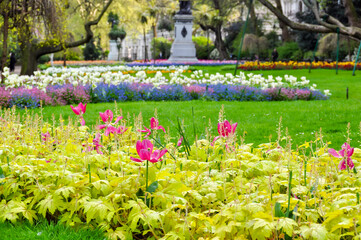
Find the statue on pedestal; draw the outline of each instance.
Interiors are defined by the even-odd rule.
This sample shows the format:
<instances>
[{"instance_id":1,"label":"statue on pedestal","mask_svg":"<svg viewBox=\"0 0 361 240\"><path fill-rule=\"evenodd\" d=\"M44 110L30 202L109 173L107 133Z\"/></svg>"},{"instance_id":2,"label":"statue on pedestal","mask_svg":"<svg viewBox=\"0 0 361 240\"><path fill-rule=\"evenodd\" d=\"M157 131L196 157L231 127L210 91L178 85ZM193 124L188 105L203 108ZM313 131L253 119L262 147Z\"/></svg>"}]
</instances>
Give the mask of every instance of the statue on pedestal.
<instances>
[{"instance_id":1,"label":"statue on pedestal","mask_svg":"<svg viewBox=\"0 0 361 240\"><path fill-rule=\"evenodd\" d=\"M180 9L178 13L177 11L177 14L184 15L190 15L192 14L191 9L191 0L187 0L189 1L179 1L179 3Z\"/></svg>"}]
</instances>

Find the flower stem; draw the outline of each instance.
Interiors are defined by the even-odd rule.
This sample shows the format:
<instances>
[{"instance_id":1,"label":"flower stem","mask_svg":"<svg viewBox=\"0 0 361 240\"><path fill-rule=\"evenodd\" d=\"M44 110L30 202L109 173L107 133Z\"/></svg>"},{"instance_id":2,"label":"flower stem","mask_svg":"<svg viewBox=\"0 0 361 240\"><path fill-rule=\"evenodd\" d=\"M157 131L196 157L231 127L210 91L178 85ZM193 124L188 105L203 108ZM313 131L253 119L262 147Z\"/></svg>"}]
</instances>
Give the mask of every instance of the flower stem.
<instances>
[{"instance_id":1,"label":"flower stem","mask_svg":"<svg viewBox=\"0 0 361 240\"><path fill-rule=\"evenodd\" d=\"M149 161L147 159L146 164L146 187L144 197L145 204L147 204L147 195L148 191L147 193L148 187L148 165Z\"/></svg>"}]
</instances>

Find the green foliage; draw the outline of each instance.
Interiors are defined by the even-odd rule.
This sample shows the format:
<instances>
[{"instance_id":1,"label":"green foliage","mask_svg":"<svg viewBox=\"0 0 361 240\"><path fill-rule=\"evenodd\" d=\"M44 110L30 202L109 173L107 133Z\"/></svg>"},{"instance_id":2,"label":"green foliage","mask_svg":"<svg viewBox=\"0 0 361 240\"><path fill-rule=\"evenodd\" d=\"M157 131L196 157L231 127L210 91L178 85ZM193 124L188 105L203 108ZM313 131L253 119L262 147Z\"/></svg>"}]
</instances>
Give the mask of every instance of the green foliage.
<instances>
[{"instance_id":1,"label":"green foliage","mask_svg":"<svg viewBox=\"0 0 361 240\"><path fill-rule=\"evenodd\" d=\"M162 30L164 30L169 32L173 30L174 26L174 25L171 20L170 20L167 18L162 18L159 22L158 26L158 30L164 31Z\"/></svg>"},{"instance_id":2,"label":"green foliage","mask_svg":"<svg viewBox=\"0 0 361 240\"><path fill-rule=\"evenodd\" d=\"M116 26L112 28L108 35L111 40L117 40L119 38L121 40L122 40L126 37L126 33L123 27L119 28Z\"/></svg>"},{"instance_id":3,"label":"green foliage","mask_svg":"<svg viewBox=\"0 0 361 240\"><path fill-rule=\"evenodd\" d=\"M277 49L279 55L278 60L301 60L303 56L303 54L301 50L299 48L297 43L295 42L285 42L284 44Z\"/></svg>"},{"instance_id":4,"label":"green foliage","mask_svg":"<svg viewBox=\"0 0 361 240\"><path fill-rule=\"evenodd\" d=\"M155 47L155 58L160 58L160 56L161 54L162 58L161 56L162 59L166 59L170 57L170 51L172 44L173 43L169 40L163 37L156 37L158 38L153 38L151 44L151 50L153 55L153 47Z\"/></svg>"},{"instance_id":5,"label":"green foliage","mask_svg":"<svg viewBox=\"0 0 361 240\"><path fill-rule=\"evenodd\" d=\"M50 61L50 57L47 55L43 55L38 59L38 63L40 64L44 64Z\"/></svg>"},{"instance_id":6,"label":"green foliage","mask_svg":"<svg viewBox=\"0 0 361 240\"><path fill-rule=\"evenodd\" d=\"M149 165L149 180L153 182L147 189L147 193L140 191L147 183L147 178L144 174L145 164L131 161L130 156L137 156L136 141L141 138L136 128L130 129L124 134L104 136L99 140L106 154L97 154L92 145L97 127L79 126L71 122L66 125L60 120L62 126L55 126L34 115L28 114L25 121L20 121L14 110L6 110L1 116L5 122L0 122L3 136L0 140L0 165L6 178L0 178L0 221L7 224L28 221L32 224L44 218L81 229L84 225L96 227L111 239L205 239L287 239L292 238L305 239L339 239L343 232L353 235L361 231L359 210L361 206L355 199L361 187L360 174L338 171L336 166L340 159L331 157L328 153L328 143L319 138L291 149L290 138L281 132L277 141L256 145L241 143L234 138L221 138L213 143L203 137L191 144L189 155L185 155L172 141L164 140L164 145L177 157L174 161L167 153L162 162ZM353 158L356 168L361 169L361 149L355 148ZM302 176L305 159L310 163L305 169L310 185L305 187ZM41 137L41 133L48 133L48 138L45 142ZM29 234L32 239L37 239L34 232ZM323 211L317 209L322 201ZM48 231L44 231L44 239L48 236ZM145 122L140 119L135 126ZM86 120L89 112L83 114ZM221 115L228 114L222 110Z\"/></svg>"},{"instance_id":7,"label":"green foliage","mask_svg":"<svg viewBox=\"0 0 361 240\"><path fill-rule=\"evenodd\" d=\"M12 224L7 222L5 223L0 223L0 227L1 237L2 240L19 240L23 239L42 240L47 240L51 239L56 240L68 240L72 239L85 240L97 240L102 239L106 240L106 236L102 232L98 230L75 229L65 225L61 223L56 223L52 222L48 223L45 219L42 219L34 224L25 221L21 223Z\"/></svg>"},{"instance_id":8,"label":"green foliage","mask_svg":"<svg viewBox=\"0 0 361 240\"><path fill-rule=\"evenodd\" d=\"M317 55L324 58L329 59L336 60L337 48L337 34L333 34L331 33L326 35L319 40L319 44L317 52ZM358 42L346 38L341 35L340 34L339 61L345 59L349 52L353 53L353 49L357 47L358 47Z\"/></svg>"},{"instance_id":9,"label":"green foliage","mask_svg":"<svg viewBox=\"0 0 361 240\"><path fill-rule=\"evenodd\" d=\"M199 59L209 59L209 55L212 51L214 48L214 44L209 40L205 37L201 36L197 37L192 37L192 41L194 42L196 50L196 57Z\"/></svg>"},{"instance_id":10,"label":"green foliage","mask_svg":"<svg viewBox=\"0 0 361 240\"><path fill-rule=\"evenodd\" d=\"M118 14L114 13L111 11L108 15L108 20L107 18L108 23L112 24L112 28L118 26L119 24L119 18Z\"/></svg>"},{"instance_id":11,"label":"green foliage","mask_svg":"<svg viewBox=\"0 0 361 240\"><path fill-rule=\"evenodd\" d=\"M94 40L93 39L88 42L83 50L84 60L98 60L101 55L101 54L94 44Z\"/></svg>"},{"instance_id":12,"label":"green foliage","mask_svg":"<svg viewBox=\"0 0 361 240\"><path fill-rule=\"evenodd\" d=\"M73 48L71 49L67 49L66 54L66 60L75 61L81 60L80 56L81 52L80 48ZM64 51L60 52L58 52L54 54L54 60L63 60L64 58ZM49 60L47 61L50 61L50 57ZM45 55L48 56L50 55Z\"/></svg>"},{"instance_id":13,"label":"green foliage","mask_svg":"<svg viewBox=\"0 0 361 240\"><path fill-rule=\"evenodd\" d=\"M279 36L276 31L272 31L268 33L267 33L265 37L267 38L268 42L268 48L274 50L272 49L276 48L282 43L280 39L279 40Z\"/></svg>"}]
</instances>

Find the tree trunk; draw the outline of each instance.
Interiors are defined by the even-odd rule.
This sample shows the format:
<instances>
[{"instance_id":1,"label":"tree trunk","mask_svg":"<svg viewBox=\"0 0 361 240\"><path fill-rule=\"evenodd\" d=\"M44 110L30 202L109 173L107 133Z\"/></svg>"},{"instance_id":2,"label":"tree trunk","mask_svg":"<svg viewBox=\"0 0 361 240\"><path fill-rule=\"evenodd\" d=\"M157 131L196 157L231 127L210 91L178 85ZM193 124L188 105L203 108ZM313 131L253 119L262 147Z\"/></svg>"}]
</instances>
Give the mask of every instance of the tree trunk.
<instances>
[{"instance_id":1,"label":"tree trunk","mask_svg":"<svg viewBox=\"0 0 361 240\"><path fill-rule=\"evenodd\" d=\"M221 27L219 26L217 26L215 30L215 35L216 37L215 42L215 46L219 52L220 58L220 60L228 59L228 55L227 52L223 39L222 40Z\"/></svg>"},{"instance_id":2,"label":"tree trunk","mask_svg":"<svg viewBox=\"0 0 361 240\"><path fill-rule=\"evenodd\" d=\"M3 69L6 65L7 56L8 56L7 52L8 52L7 46L8 34L9 22L8 13L5 9L3 17L4 18L3 29L3 47L1 60L0 65L1 69L0 70L3 71ZM3 75L1 73L1 83L3 84L5 79Z\"/></svg>"},{"instance_id":3,"label":"tree trunk","mask_svg":"<svg viewBox=\"0 0 361 240\"><path fill-rule=\"evenodd\" d=\"M145 63L146 62L148 58L147 48L146 41L146 37L145 26L143 29L144 43L144 51L145 49L144 58Z\"/></svg>"},{"instance_id":4,"label":"tree trunk","mask_svg":"<svg viewBox=\"0 0 361 240\"><path fill-rule=\"evenodd\" d=\"M38 58L36 54L36 46L30 43L22 43L21 46L22 59L21 75L33 75L34 71L37 71L37 60Z\"/></svg>"},{"instance_id":5,"label":"tree trunk","mask_svg":"<svg viewBox=\"0 0 361 240\"><path fill-rule=\"evenodd\" d=\"M157 37L157 34L156 23L155 22L152 26L154 39L155 38Z\"/></svg>"},{"instance_id":6,"label":"tree trunk","mask_svg":"<svg viewBox=\"0 0 361 240\"><path fill-rule=\"evenodd\" d=\"M251 7L250 14L250 20L253 32L253 34L257 35L258 36L260 35L260 31L257 24L257 17L255 11L254 4L251 4L250 7Z\"/></svg>"},{"instance_id":7,"label":"tree trunk","mask_svg":"<svg viewBox=\"0 0 361 240\"><path fill-rule=\"evenodd\" d=\"M290 42L292 40L291 37L290 33L289 33L287 25L285 24L278 18L280 27L282 31L282 41L285 42ZM282 8L281 2L280 0L276 0L276 6L278 10L282 13L283 13Z\"/></svg>"}]
</instances>

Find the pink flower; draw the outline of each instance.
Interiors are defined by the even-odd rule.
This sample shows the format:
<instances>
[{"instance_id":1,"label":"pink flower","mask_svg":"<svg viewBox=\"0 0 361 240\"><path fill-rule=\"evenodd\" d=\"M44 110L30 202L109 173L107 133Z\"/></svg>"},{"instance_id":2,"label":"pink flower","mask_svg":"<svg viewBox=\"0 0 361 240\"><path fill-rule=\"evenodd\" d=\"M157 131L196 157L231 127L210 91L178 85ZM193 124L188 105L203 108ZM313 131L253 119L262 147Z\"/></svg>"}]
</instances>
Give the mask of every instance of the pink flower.
<instances>
[{"instance_id":1,"label":"pink flower","mask_svg":"<svg viewBox=\"0 0 361 240\"><path fill-rule=\"evenodd\" d=\"M231 125L228 121L228 120L223 121L225 122L219 123L218 124L218 132L221 137L227 137L234 134L238 123L235 123Z\"/></svg>"},{"instance_id":2,"label":"pink flower","mask_svg":"<svg viewBox=\"0 0 361 240\"><path fill-rule=\"evenodd\" d=\"M88 104L83 105L82 103L79 103L77 107L73 107L72 105L70 106L73 111L75 114L80 116L80 122L83 127L85 125L85 121L82 115L86 112L86 105Z\"/></svg>"},{"instance_id":3,"label":"pink flower","mask_svg":"<svg viewBox=\"0 0 361 240\"><path fill-rule=\"evenodd\" d=\"M118 134L122 134L126 132L126 131L129 129L124 126L120 126L117 128L115 128L115 132L114 133Z\"/></svg>"},{"instance_id":4,"label":"pink flower","mask_svg":"<svg viewBox=\"0 0 361 240\"><path fill-rule=\"evenodd\" d=\"M85 113L86 111L86 105L88 104L83 105L82 103L79 103L77 107L73 107L72 105L70 106L73 111L76 115L81 115Z\"/></svg>"},{"instance_id":5,"label":"pink flower","mask_svg":"<svg viewBox=\"0 0 361 240\"><path fill-rule=\"evenodd\" d=\"M103 113L101 112L99 113L102 120L105 124L101 125L98 126L99 129L103 129L106 128L104 135L107 136L110 134L108 133L112 133L116 132L116 128L113 126L111 125L116 124L123 118L122 116L118 116L114 123L112 123L113 117L113 113L111 110L107 110Z\"/></svg>"},{"instance_id":6,"label":"pink flower","mask_svg":"<svg viewBox=\"0 0 361 240\"><path fill-rule=\"evenodd\" d=\"M182 143L183 139L183 137L180 137L180 138L177 143L177 147L180 147Z\"/></svg>"},{"instance_id":7,"label":"pink flower","mask_svg":"<svg viewBox=\"0 0 361 240\"><path fill-rule=\"evenodd\" d=\"M136 158L130 157L131 160L137 162L149 161L153 163L159 162L164 154L167 153L167 149L159 150L155 150L153 153L153 144L148 140L146 139L141 142L142 141L137 141L136 148L138 154L140 158Z\"/></svg>"},{"instance_id":8,"label":"pink flower","mask_svg":"<svg viewBox=\"0 0 361 240\"><path fill-rule=\"evenodd\" d=\"M215 137L211 144L212 147L217 139L218 140L220 137L227 138L232 136L235 134L236 128L238 124L239 123L235 123L231 125L228 120L223 121L225 122L218 123L218 130L219 136ZM226 143L226 147L228 147L227 145Z\"/></svg>"},{"instance_id":9,"label":"pink flower","mask_svg":"<svg viewBox=\"0 0 361 240\"><path fill-rule=\"evenodd\" d=\"M342 148L341 150L337 152L335 149L329 149L328 152L333 156L337 158L342 158L342 159L337 167L341 170L345 170L346 168L346 161L349 168L352 169L354 168L354 164L351 158L354 152L354 148L351 148L349 144L348 143L344 143L341 148Z\"/></svg>"},{"instance_id":10,"label":"pink flower","mask_svg":"<svg viewBox=\"0 0 361 240\"><path fill-rule=\"evenodd\" d=\"M163 126L159 125L159 122L157 118L156 120L153 116L150 121L150 128L153 130L160 130L160 129L164 131L165 134L165 130Z\"/></svg>"},{"instance_id":11,"label":"pink flower","mask_svg":"<svg viewBox=\"0 0 361 240\"><path fill-rule=\"evenodd\" d=\"M149 129L145 127L144 126L144 130L140 130L139 128L138 132L140 132L147 133L145 137L149 137L147 136L151 135L151 129Z\"/></svg>"},{"instance_id":12,"label":"pink flower","mask_svg":"<svg viewBox=\"0 0 361 240\"><path fill-rule=\"evenodd\" d=\"M103 152L99 149L104 146L100 145L100 139L101 141L100 137L101 137L100 133L97 133L95 138L93 139L93 143L96 150L98 154L103 154Z\"/></svg>"},{"instance_id":13,"label":"pink flower","mask_svg":"<svg viewBox=\"0 0 361 240\"><path fill-rule=\"evenodd\" d=\"M152 117L150 121L150 129L149 129L145 127L144 126L144 130L137 130L140 132L147 133L145 137L148 137L150 134L151 136L152 130L163 130L165 134L165 130L163 126L159 125L159 121L153 117Z\"/></svg>"},{"instance_id":14,"label":"pink flower","mask_svg":"<svg viewBox=\"0 0 361 240\"><path fill-rule=\"evenodd\" d=\"M41 137L41 138L43 142L47 142L51 137L50 133L48 132L47 132L43 134L42 132Z\"/></svg>"}]
</instances>

